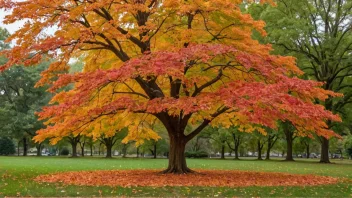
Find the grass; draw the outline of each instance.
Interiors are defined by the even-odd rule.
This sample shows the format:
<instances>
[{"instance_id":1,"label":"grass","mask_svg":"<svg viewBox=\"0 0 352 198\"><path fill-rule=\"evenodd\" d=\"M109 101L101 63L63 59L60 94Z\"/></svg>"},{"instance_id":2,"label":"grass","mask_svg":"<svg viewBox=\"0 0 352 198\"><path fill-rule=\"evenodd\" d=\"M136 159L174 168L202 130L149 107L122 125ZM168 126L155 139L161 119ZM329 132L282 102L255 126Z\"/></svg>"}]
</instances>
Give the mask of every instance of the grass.
<instances>
[{"instance_id":1,"label":"grass","mask_svg":"<svg viewBox=\"0 0 352 198\"><path fill-rule=\"evenodd\" d=\"M50 157L0 157L0 197L7 196L39 196L43 197L62 196L141 196L146 197L156 196L160 197L181 196L199 196L203 197L208 196L214 197L218 196L265 197L272 196L287 197L291 196L298 197L352 197L352 182L343 182L335 185L296 187L256 187L236 188L182 187L166 187L158 188L136 187L126 188L71 186L66 186L59 183L55 184L36 183L33 180L37 175L49 173L68 171L91 170L132 169L161 169L165 168L167 164L167 160L163 159L123 159L119 158L113 159L91 158L80 158L74 159L70 158ZM320 164L313 160L298 160L295 162L285 162L276 160L266 161L258 161L250 159L236 161L229 159L225 160L211 159L188 159L188 166L195 169L225 169L273 172L281 172L297 174L312 174L352 179L352 160L336 160L334 164Z\"/></svg>"}]
</instances>

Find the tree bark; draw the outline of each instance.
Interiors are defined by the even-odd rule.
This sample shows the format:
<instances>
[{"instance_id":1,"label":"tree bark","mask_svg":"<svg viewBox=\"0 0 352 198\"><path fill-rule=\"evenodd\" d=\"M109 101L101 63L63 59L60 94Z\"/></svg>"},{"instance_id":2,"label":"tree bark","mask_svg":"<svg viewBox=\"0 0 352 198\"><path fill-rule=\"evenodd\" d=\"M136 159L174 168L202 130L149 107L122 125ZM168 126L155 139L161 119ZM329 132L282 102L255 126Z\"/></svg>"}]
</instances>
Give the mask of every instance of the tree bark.
<instances>
[{"instance_id":1,"label":"tree bark","mask_svg":"<svg viewBox=\"0 0 352 198\"><path fill-rule=\"evenodd\" d=\"M78 157L77 154L77 142L73 142L71 143L72 149L72 157Z\"/></svg>"},{"instance_id":2,"label":"tree bark","mask_svg":"<svg viewBox=\"0 0 352 198\"><path fill-rule=\"evenodd\" d=\"M270 154L271 148L272 140L269 134L268 136L268 140L267 147L266 156L265 160L270 160Z\"/></svg>"},{"instance_id":3,"label":"tree bark","mask_svg":"<svg viewBox=\"0 0 352 198\"><path fill-rule=\"evenodd\" d=\"M236 144L234 150L235 154L235 158L233 159L238 160L239 160L239 150L238 152L239 148L239 143L237 146Z\"/></svg>"},{"instance_id":4,"label":"tree bark","mask_svg":"<svg viewBox=\"0 0 352 198\"><path fill-rule=\"evenodd\" d=\"M262 154L262 150L263 146L262 147L261 143L259 139L257 143L258 149L258 158L256 159L261 160L263 160L261 154Z\"/></svg>"},{"instance_id":5,"label":"tree bark","mask_svg":"<svg viewBox=\"0 0 352 198\"><path fill-rule=\"evenodd\" d=\"M294 161L293 156L293 140L292 136L288 136L286 137L287 143L287 152L286 159L284 160L289 161Z\"/></svg>"},{"instance_id":6,"label":"tree bark","mask_svg":"<svg viewBox=\"0 0 352 198\"><path fill-rule=\"evenodd\" d=\"M223 141L221 149L221 159L225 159L225 146Z\"/></svg>"},{"instance_id":7,"label":"tree bark","mask_svg":"<svg viewBox=\"0 0 352 198\"><path fill-rule=\"evenodd\" d=\"M320 137L321 145L321 152L320 163L330 163L329 156L329 140L324 137ZM331 111L333 108L333 103L331 99L329 97L325 102L325 107L326 109ZM331 120L328 120L327 123L328 127L330 128L332 123ZM326 86L326 89L328 89L328 83L324 86Z\"/></svg>"},{"instance_id":8,"label":"tree bark","mask_svg":"<svg viewBox=\"0 0 352 198\"><path fill-rule=\"evenodd\" d=\"M323 137L320 139L322 140L321 143L321 154L320 163L330 163L329 156L329 140Z\"/></svg>"},{"instance_id":9,"label":"tree bark","mask_svg":"<svg viewBox=\"0 0 352 198\"><path fill-rule=\"evenodd\" d=\"M270 135L269 133L267 143L267 147L266 158L264 159L269 160L270 160L270 154L271 150L275 144L278 139L278 136L276 135Z\"/></svg>"},{"instance_id":10,"label":"tree bark","mask_svg":"<svg viewBox=\"0 0 352 198\"><path fill-rule=\"evenodd\" d=\"M309 159L310 155L310 147L309 143L307 144L306 145L306 153L307 157L305 158Z\"/></svg>"},{"instance_id":11,"label":"tree bark","mask_svg":"<svg viewBox=\"0 0 352 198\"><path fill-rule=\"evenodd\" d=\"M93 145L90 145L90 156L93 156Z\"/></svg>"},{"instance_id":12,"label":"tree bark","mask_svg":"<svg viewBox=\"0 0 352 198\"><path fill-rule=\"evenodd\" d=\"M183 137L174 137L170 136L170 148L169 155L168 168L161 173L167 174L165 173L184 174L193 172L187 166L184 151L185 153L185 147L187 142L185 138Z\"/></svg>"},{"instance_id":13,"label":"tree bark","mask_svg":"<svg viewBox=\"0 0 352 198\"><path fill-rule=\"evenodd\" d=\"M283 128L286 139L287 145L287 152L285 160L288 161L294 161L293 156L293 147L294 133L290 128L290 123L285 122L284 124L283 122Z\"/></svg>"},{"instance_id":14,"label":"tree bark","mask_svg":"<svg viewBox=\"0 0 352 198\"><path fill-rule=\"evenodd\" d=\"M154 159L158 158L157 157L157 143L154 144L154 149L153 153L154 155Z\"/></svg>"},{"instance_id":15,"label":"tree bark","mask_svg":"<svg viewBox=\"0 0 352 198\"><path fill-rule=\"evenodd\" d=\"M229 148L231 150L235 152L235 158L233 159L238 160L239 160L239 147L241 143L241 136L239 135L235 136L237 135L234 133L232 133L232 135L234 143L234 147L232 148L229 142L226 141Z\"/></svg>"},{"instance_id":16,"label":"tree bark","mask_svg":"<svg viewBox=\"0 0 352 198\"><path fill-rule=\"evenodd\" d=\"M109 143L107 143L106 146L107 151L106 156L106 158L112 158L112 149L113 145Z\"/></svg>"},{"instance_id":17,"label":"tree bark","mask_svg":"<svg viewBox=\"0 0 352 198\"><path fill-rule=\"evenodd\" d=\"M101 144L104 144L106 148L107 152L106 154L106 158L112 158L113 154L112 153L112 148L115 144L117 140L117 139L114 135L113 137L109 137L101 138L100 140Z\"/></svg>"},{"instance_id":18,"label":"tree bark","mask_svg":"<svg viewBox=\"0 0 352 198\"><path fill-rule=\"evenodd\" d=\"M79 134L78 136L74 137L68 137L68 142L71 144L72 148L72 157L75 158L73 157L78 157L77 152L77 146L80 141L81 137Z\"/></svg>"},{"instance_id":19,"label":"tree bark","mask_svg":"<svg viewBox=\"0 0 352 198\"><path fill-rule=\"evenodd\" d=\"M270 153L271 149L272 148L268 147L266 152L266 156L265 160L270 160Z\"/></svg>"},{"instance_id":20,"label":"tree bark","mask_svg":"<svg viewBox=\"0 0 352 198\"><path fill-rule=\"evenodd\" d=\"M27 138L24 137L22 141L23 141L23 156L27 156L28 151L28 147Z\"/></svg>"},{"instance_id":21,"label":"tree bark","mask_svg":"<svg viewBox=\"0 0 352 198\"><path fill-rule=\"evenodd\" d=\"M85 145L84 147L85 143L82 143L82 145L80 145L81 149L81 156L84 157L85 156L84 149Z\"/></svg>"},{"instance_id":22,"label":"tree bark","mask_svg":"<svg viewBox=\"0 0 352 198\"><path fill-rule=\"evenodd\" d=\"M41 144L36 144L37 152L37 156L42 156L42 144L40 143Z\"/></svg>"}]
</instances>

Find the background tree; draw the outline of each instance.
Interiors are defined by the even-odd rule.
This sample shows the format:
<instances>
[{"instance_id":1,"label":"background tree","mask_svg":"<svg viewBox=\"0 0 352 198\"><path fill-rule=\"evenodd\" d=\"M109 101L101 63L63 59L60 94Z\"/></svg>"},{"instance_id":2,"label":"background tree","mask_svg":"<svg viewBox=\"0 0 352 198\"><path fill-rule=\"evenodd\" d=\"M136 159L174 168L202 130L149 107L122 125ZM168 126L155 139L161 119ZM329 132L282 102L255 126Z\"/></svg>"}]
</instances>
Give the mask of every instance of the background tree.
<instances>
[{"instance_id":1,"label":"background tree","mask_svg":"<svg viewBox=\"0 0 352 198\"><path fill-rule=\"evenodd\" d=\"M0 27L0 51L5 50L3 49L8 49L10 47L8 43L5 42L5 41L10 35L8 31L4 28ZM2 64L4 64L3 61Z\"/></svg>"},{"instance_id":2,"label":"background tree","mask_svg":"<svg viewBox=\"0 0 352 198\"><path fill-rule=\"evenodd\" d=\"M87 137L83 136L84 137L81 137L78 143L80 147L81 151L81 157L84 157L85 155L85 148Z\"/></svg>"},{"instance_id":3,"label":"background tree","mask_svg":"<svg viewBox=\"0 0 352 198\"><path fill-rule=\"evenodd\" d=\"M105 145L107 153L106 152L106 157L108 158L112 158L112 149L115 144L119 141L121 142L125 137L127 132L127 129L124 129L124 132L119 132L111 135L114 135L112 136L108 136L108 134L102 134L102 137L98 140L104 145Z\"/></svg>"},{"instance_id":4,"label":"background tree","mask_svg":"<svg viewBox=\"0 0 352 198\"><path fill-rule=\"evenodd\" d=\"M27 155L28 147L30 140L36 135L36 131L44 127L43 121L38 121L38 117L34 113L40 111L43 106L46 106L51 98L52 94L46 92L45 89L48 87L34 88L34 86L40 78L40 73L46 69L51 62L44 61L35 67L29 68L25 68L21 66L15 66L5 71L0 74L0 126L0 133L4 133L16 139L23 144L23 155ZM9 45L4 43L4 41L9 35L6 29L0 28L0 51L11 48ZM41 143L35 144L37 151L37 155L41 156ZM4 57L0 55L0 64L5 64L9 61Z\"/></svg>"},{"instance_id":5,"label":"background tree","mask_svg":"<svg viewBox=\"0 0 352 198\"><path fill-rule=\"evenodd\" d=\"M232 139L231 140L227 140L226 142L228 146L228 148L235 152L235 160L239 160L239 149L241 144L243 140L243 132L240 132L237 128L233 127L229 128L229 130L232 137Z\"/></svg>"},{"instance_id":6,"label":"background tree","mask_svg":"<svg viewBox=\"0 0 352 198\"><path fill-rule=\"evenodd\" d=\"M90 151L90 156L93 156L94 149L95 147L94 146L96 142L92 139L94 138L88 137L86 142L88 147L89 147Z\"/></svg>"},{"instance_id":7,"label":"background tree","mask_svg":"<svg viewBox=\"0 0 352 198\"><path fill-rule=\"evenodd\" d=\"M210 139L210 141L213 146L213 148L220 152L220 157L221 159L225 159L225 150L227 147L227 142L230 140L231 136L228 129L219 127L208 127L204 130L203 135L203 137Z\"/></svg>"},{"instance_id":8,"label":"background tree","mask_svg":"<svg viewBox=\"0 0 352 198\"><path fill-rule=\"evenodd\" d=\"M283 122L279 125L281 125L281 129L283 132L285 136L286 144L286 161L294 161L293 156L293 148L294 140L295 140L297 136L297 132L295 128L291 123L287 122Z\"/></svg>"},{"instance_id":9,"label":"background tree","mask_svg":"<svg viewBox=\"0 0 352 198\"><path fill-rule=\"evenodd\" d=\"M49 54L57 59L44 74L38 85L52 83L51 91L54 92L71 83L75 84L74 89L58 93L52 101L55 105L46 108L40 114L41 119L48 119L48 128L40 131L35 141L42 141L48 138L54 143L67 136L89 133L90 129L98 132L101 122L105 125L105 131L121 129L128 126L130 131L123 142L136 141L137 147L145 139L159 139L158 134L150 128L155 119L164 126L168 134L170 143L169 166L163 173L188 173L192 171L187 167L184 152L187 143L195 137L211 122L215 126L229 126L233 123L241 129L246 128L247 132L262 131L261 125L275 129L277 120L288 120L302 133L316 133L327 138L335 134L322 121L330 120L339 121L338 117L311 102L315 98L324 100L337 94L318 88L323 84L310 81L301 80L294 76L303 74L295 65L294 58L270 55L271 46L263 45L251 38L254 29L265 35L263 22L254 20L247 14L241 12L241 1L223 0L205 1L143 0L121 1L44 1L34 0L22 2L0 0L0 8L13 9L12 14L5 19L5 23L10 23L20 19L30 22L10 37L9 41L17 39L17 47L4 52L10 60L0 70L4 70L15 64L31 65L41 61L43 54ZM83 73L56 75L68 69L68 60L82 55L86 56ZM45 29L54 25L58 27L54 34L41 34ZM191 124L197 127L190 133L185 133L186 126ZM97 138L99 134L92 132L93 137ZM37 53L31 57L27 56L33 52Z\"/></svg>"},{"instance_id":10,"label":"background tree","mask_svg":"<svg viewBox=\"0 0 352 198\"><path fill-rule=\"evenodd\" d=\"M16 150L15 152L15 146L13 142L10 138L6 137L0 137L0 155L7 155L5 156L15 154Z\"/></svg>"},{"instance_id":11,"label":"background tree","mask_svg":"<svg viewBox=\"0 0 352 198\"><path fill-rule=\"evenodd\" d=\"M311 146L313 140L311 138L305 137L300 137L300 142L305 148L305 152L307 160L310 156L310 152Z\"/></svg>"},{"instance_id":12,"label":"background tree","mask_svg":"<svg viewBox=\"0 0 352 198\"><path fill-rule=\"evenodd\" d=\"M266 158L264 159L269 160L270 160L270 154L272 149L276 143L279 138L279 136L278 131L275 131L271 129L266 129L267 133L267 142L266 140L267 144Z\"/></svg>"},{"instance_id":13,"label":"background tree","mask_svg":"<svg viewBox=\"0 0 352 198\"><path fill-rule=\"evenodd\" d=\"M262 153L264 147L268 140L266 137L261 134L260 134L257 132L256 131L255 139L257 146L257 160L263 160L262 155L263 151Z\"/></svg>"},{"instance_id":14,"label":"background tree","mask_svg":"<svg viewBox=\"0 0 352 198\"><path fill-rule=\"evenodd\" d=\"M352 159L352 135L349 135L349 137L348 135L344 141L344 147L346 151L346 154L350 157L348 158Z\"/></svg>"},{"instance_id":15,"label":"background tree","mask_svg":"<svg viewBox=\"0 0 352 198\"><path fill-rule=\"evenodd\" d=\"M78 157L77 150L77 146L80 142L81 138L81 135L77 135L79 136L70 136L66 137L67 142L71 145L72 151L71 157L76 158L74 157Z\"/></svg>"},{"instance_id":16,"label":"background tree","mask_svg":"<svg viewBox=\"0 0 352 198\"><path fill-rule=\"evenodd\" d=\"M38 121L38 118L35 112L40 111L43 106L46 106L51 98L51 94L46 92L44 87L38 88L34 88L35 83L40 79L40 73L49 66L48 62L44 62L37 66L38 67L25 68L21 66L15 66L5 71L0 74L0 109L2 109L1 124L2 122L2 131L21 141L23 145L24 155L27 155L28 146L31 139L36 135L36 131L44 127L43 121ZM41 142L35 145L37 149L37 155L41 155Z\"/></svg>"},{"instance_id":17,"label":"background tree","mask_svg":"<svg viewBox=\"0 0 352 198\"><path fill-rule=\"evenodd\" d=\"M336 113L342 111L346 105L352 102L352 80L349 78L352 74L352 58L351 54L352 46L352 20L351 16L352 6L352 1L338 0L334 1L328 0L278 0L276 7L256 5L252 7L251 12L255 18L264 20L267 24L268 36L265 41L274 44L276 53L286 55L292 55L298 58L298 64L306 74L306 78L313 79L324 83L323 89L332 90L336 92L344 93L344 98L328 98L325 100L316 101L325 106L325 108ZM325 137L320 137L321 145L321 157L320 162L329 163L329 140ZM327 121L329 128L333 128L337 123Z\"/></svg>"}]
</instances>

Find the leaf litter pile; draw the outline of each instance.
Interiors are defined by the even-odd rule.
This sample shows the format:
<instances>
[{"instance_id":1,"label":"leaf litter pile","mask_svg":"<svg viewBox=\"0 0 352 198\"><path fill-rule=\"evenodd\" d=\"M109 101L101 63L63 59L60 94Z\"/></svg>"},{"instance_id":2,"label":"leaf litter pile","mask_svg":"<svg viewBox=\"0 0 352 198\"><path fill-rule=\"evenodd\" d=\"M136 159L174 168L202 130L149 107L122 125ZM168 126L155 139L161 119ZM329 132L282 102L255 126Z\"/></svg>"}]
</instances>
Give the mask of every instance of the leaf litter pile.
<instances>
[{"instance_id":1,"label":"leaf litter pile","mask_svg":"<svg viewBox=\"0 0 352 198\"><path fill-rule=\"evenodd\" d=\"M306 175L300 175L281 173L260 172L216 170L197 170L198 173L194 174L172 175L174 174L163 175L165 174L159 174L160 171L154 170L104 170L102 171L90 171L68 172L59 173L47 175L42 175L35 178L35 181L49 183L62 183L68 185L91 186L109 186L113 187L118 186L124 187L137 186L158 187L167 186L196 186L219 187L236 187L259 186L309 186L333 184L338 183L340 179L326 176Z\"/></svg>"}]
</instances>

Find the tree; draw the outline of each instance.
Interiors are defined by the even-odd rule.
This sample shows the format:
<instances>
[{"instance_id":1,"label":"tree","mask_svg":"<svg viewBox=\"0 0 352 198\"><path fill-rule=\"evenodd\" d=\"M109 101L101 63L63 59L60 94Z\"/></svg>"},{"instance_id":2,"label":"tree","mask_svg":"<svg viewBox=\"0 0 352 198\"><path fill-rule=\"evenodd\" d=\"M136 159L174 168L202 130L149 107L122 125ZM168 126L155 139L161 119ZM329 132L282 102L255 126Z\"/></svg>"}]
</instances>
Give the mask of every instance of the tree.
<instances>
[{"instance_id":1,"label":"tree","mask_svg":"<svg viewBox=\"0 0 352 198\"><path fill-rule=\"evenodd\" d=\"M103 137L99 139L102 144L106 146L106 152L107 150L106 157L107 158L112 158L112 147L114 146L118 139L116 136L111 136L113 137Z\"/></svg>"},{"instance_id":2,"label":"tree","mask_svg":"<svg viewBox=\"0 0 352 198\"><path fill-rule=\"evenodd\" d=\"M276 120L289 120L301 133L316 133L327 138L335 135L322 121L330 120L337 121L341 119L311 101L316 98L322 100L338 95L333 92L321 89L322 83L300 79L294 76L302 74L291 57L270 55L271 47L260 43L251 37L254 29L264 35L264 22L253 20L250 15L241 13L241 1L222 0L206 1L140 0L124 1L120 0L106 1L33 1L18 2L14 0L0 0L0 8L13 9L12 14L6 17L5 24L18 20L31 21L8 39L17 39L17 46L3 53L10 59L8 63L0 67L2 71L18 62L30 65L39 62L43 54L49 54L57 59L44 74L38 85L51 84L51 92L59 91L52 101L55 105L46 108L39 114L42 119L48 119L46 129L39 131L35 139L39 142L49 138L53 144L64 137L91 134L96 138L100 133L94 131L117 131L125 127L129 127L129 133L123 142L136 141L137 147L146 139L159 139L158 134L150 128L155 119L163 125L168 134L170 143L169 164L164 173L188 173L193 172L187 167L184 153L186 144L195 137L210 123L215 126L222 125L228 127L234 124L247 131L263 130L261 126L276 128ZM83 71L75 74L63 74L70 59L82 55L86 57ZM58 27L54 34L40 34L43 30L54 25ZM73 83L75 88L66 92L58 89ZM194 131L185 134L186 125L194 125ZM27 56L36 51L33 57Z\"/></svg>"},{"instance_id":3,"label":"tree","mask_svg":"<svg viewBox=\"0 0 352 198\"><path fill-rule=\"evenodd\" d=\"M0 74L0 108L2 111L2 115L0 115L1 128L2 132L17 139L23 143L23 155L27 155L28 146L30 139L36 135L36 131L44 127L43 121L38 121L38 117L35 114L36 111L40 111L43 106L47 105L51 98L51 94L46 92L44 87L38 88L34 88L36 81L40 79L40 73L48 66L48 62L44 62L34 68L25 68L21 66L15 66L5 71ZM41 149L42 143L36 144L37 150L37 156L41 155Z\"/></svg>"},{"instance_id":4,"label":"tree","mask_svg":"<svg viewBox=\"0 0 352 198\"><path fill-rule=\"evenodd\" d=\"M297 132L295 128L291 123L287 122L282 122L281 125L284 135L285 133L285 137L287 144L286 143L287 148L286 153L287 151L286 159L284 160L289 161L294 161L293 156L293 143L297 136Z\"/></svg>"},{"instance_id":5,"label":"tree","mask_svg":"<svg viewBox=\"0 0 352 198\"><path fill-rule=\"evenodd\" d=\"M258 134L256 138L257 146L257 152L258 154L257 159L259 160L263 160L262 155L262 151L267 141L267 139L264 139L266 138L262 136L264 135Z\"/></svg>"},{"instance_id":6,"label":"tree","mask_svg":"<svg viewBox=\"0 0 352 198\"><path fill-rule=\"evenodd\" d=\"M81 138L78 143L79 143L79 145L81 149L81 156L84 157L85 156L85 152L84 149L85 151L86 137L84 136L82 137Z\"/></svg>"},{"instance_id":7,"label":"tree","mask_svg":"<svg viewBox=\"0 0 352 198\"><path fill-rule=\"evenodd\" d=\"M141 146L144 153L145 152L150 152L154 159L156 159L158 155L162 154L168 151L167 150L168 145L165 139L162 139L157 141L153 140L145 141L145 143Z\"/></svg>"},{"instance_id":8,"label":"tree","mask_svg":"<svg viewBox=\"0 0 352 198\"><path fill-rule=\"evenodd\" d=\"M15 66L6 70L0 74L0 122L1 126L0 131L6 135L15 138L23 144L23 155L26 157L29 143L28 138L32 138L36 135L35 132L44 126L43 121L38 121L38 117L34 113L42 109L40 108L48 104L48 103L51 98L51 94L46 92L47 87L34 88L35 83L40 79L40 73L48 67L49 63L48 61L44 61L33 68L25 68L22 66ZM0 51L2 50L9 49L9 45L4 43L4 41L10 34L4 29L0 28ZM37 149L37 155L40 156L42 144L40 143L35 145ZM4 57L0 55L0 64L5 64L9 61Z\"/></svg>"},{"instance_id":9,"label":"tree","mask_svg":"<svg viewBox=\"0 0 352 198\"><path fill-rule=\"evenodd\" d=\"M220 158L223 159L225 159L225 150L228 142L231 137L232 137L228 129L224 128L212 127L207 127L204 131L202 137L205 138L210 139L211 142L215 148L220 150L220 154L221 154Z\"/></svg>"},{"instance_id":10,"label":"tree","mask_svg":"<svg viewBox=\"0 0 352 198\"><path fill-rule=\"evenodd\" d=\"M120 131L117 132L113 131L109 132L111 133L102 133L100 138L98 139L101 143L101 144L105 145L107 153L106 152L106 157L108 158L112 158L112 149L115 144L119 141L123 140L127 135L127 128L125 128Z\"/></svg>"},{"instance_id":11,"label":"tree","mask_svg":"<svg viewBox=\"0 0 352 198\"><path fill-rule=\"evenodd\" d=\"M8 49L10 47L8 43L5 42L6 39L10 36L9 32L5 29L1 27L0 28L0 51L5 50L3 49Z\"/></svg>"},{"instance_id":12,"label":"tree","mask_svg":"<svg viewBox=\"0 0 352 198\"><path fill-rule=\"evenodd\" d=\"M316 101L325 106L326 109L337 113L341 113L348 103L352 103L352 82L349 77L352 75L352 58L351 54L352 46L352 30L351 21L352 1L338 0L334 1L328 0L279 0L276 7L264 6L255 6L252 11L256 18L262 18L267 24L268 37L265 41L274 44L277 53L293 55L299 59L298 64L302 70L306 72L305 78L313 79L324 83L323 89L344 93L344 97L338 99L329 97L324 100ZM325 137L320 137L321 147L321 157L320 162L329 163L329 140ZM328 128L332 128L337 124L327 120Z\"/></svg>"},{"instance_id":13,"label":"tree","mask_svg":"<svg viewBox=\"0 0 352 198\"><path fill-rule=\"evenodd\" d=\"M344 147L346 151L346 152L350 159L352 159L352 135L350 135L346 137L344 141Z\"/></svg>"},{"instance_id":14,"label":"tree","mask_svg":"<svg viewBox=\"0 0 352 198\"><path fill-rule=\"evenodd\" d=\"M235 152L235 158L233 159L238 160L239 160L239 148L243 139L243 135L242 133L244 132L241 132L237 129L233 127L231 127L230 130L232 137L233 146L231 146L230 140L226 141L227 144L230 149Z\"/></svg>"},{"instance_id":15,"label":"tree","mask_svg":"<svg viewBox=\"0 0 352 198\"><path fill-rule=\"evenodd\" d=\"M15 152L15 146L13 142L10 138L6 137L1 137L0 140L0 155L7 155L5 156L15 154L16 150Z\"/></svg>"},{"instance_id":16,"label":"tree","mask_svg":"<svg viewBox=\"0 0 352 198\"><path fill-rule=\"evenodd\" d=\"M93 152L95 141L94 142L93 138L88 138L87 141L87 145L89 146L90 150L90 156L93 156Z\"/></svg>"},{"instance_id":17,"label":"tree","mask_svg":"<svg viewBox=\"0 0 352 198\"><path fill-rule=\"evenodd\" d=\"M267 147L266 158L264 159L269 160L270 160L270 156L271 150L272 149L279 138L279 136L277 132L270 129L265 130L267 131Z\"/></svg>"},{"instance_id":18,"label":"tree","mask_svg":"<svg viewBox=\"0 0 352 198\"><path fill-rule=\"evenodd\" d=\"M306 158L309 159L310 155L310 148L312 143L312 139L307 137L301 137L300 140L301 144L303 144L305 148L306 152Z\"/></svg>"},{"instance_id":19,"label":"tree","mask_svg":"<svg viewBox=\"0 0 352 198\"><path fill-rule=\"evenodd\" d=\"M80 143L81 137L80 135L76 136L70 136L66 137L67 141L71 144L72 151L72 155L71 155L73 158L78 157L77 152L77 145Z\"/></svg>"}]
</instances>

